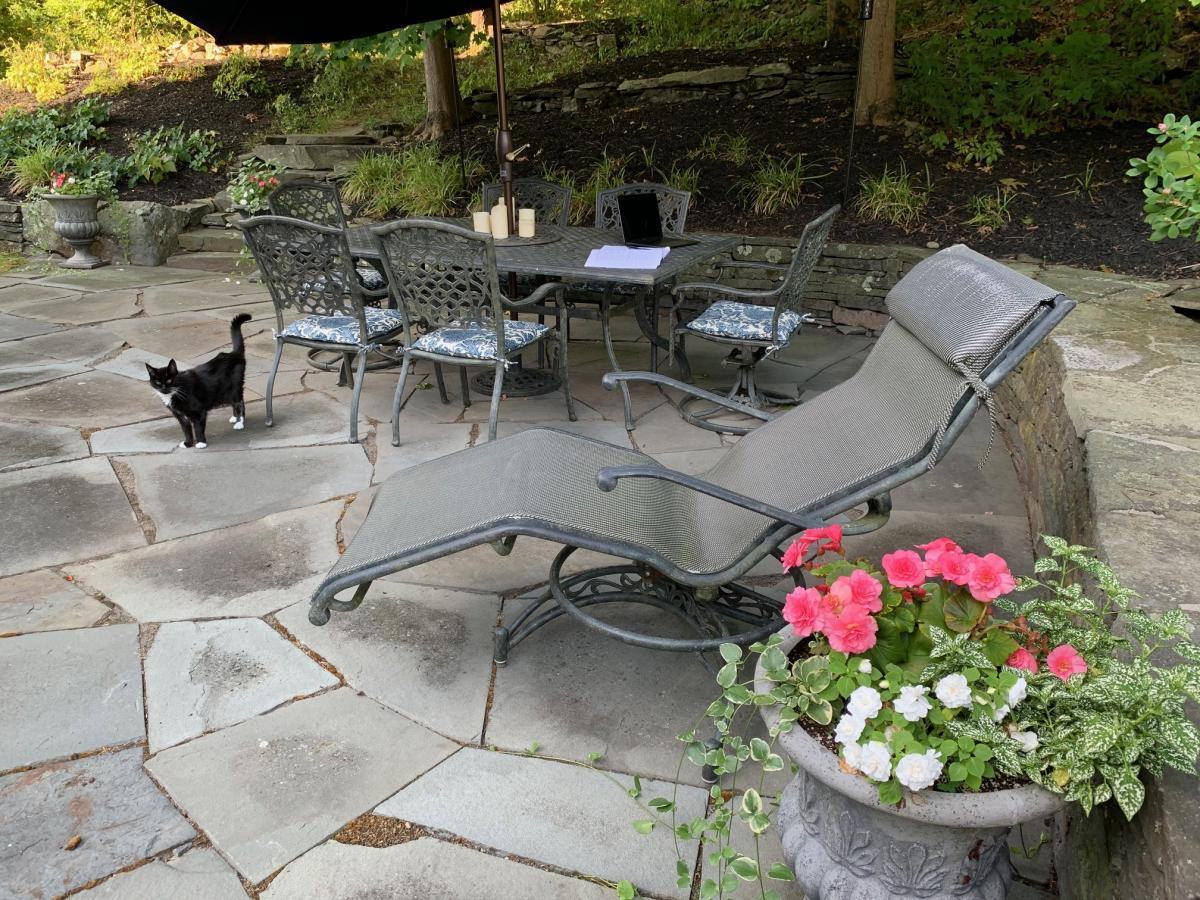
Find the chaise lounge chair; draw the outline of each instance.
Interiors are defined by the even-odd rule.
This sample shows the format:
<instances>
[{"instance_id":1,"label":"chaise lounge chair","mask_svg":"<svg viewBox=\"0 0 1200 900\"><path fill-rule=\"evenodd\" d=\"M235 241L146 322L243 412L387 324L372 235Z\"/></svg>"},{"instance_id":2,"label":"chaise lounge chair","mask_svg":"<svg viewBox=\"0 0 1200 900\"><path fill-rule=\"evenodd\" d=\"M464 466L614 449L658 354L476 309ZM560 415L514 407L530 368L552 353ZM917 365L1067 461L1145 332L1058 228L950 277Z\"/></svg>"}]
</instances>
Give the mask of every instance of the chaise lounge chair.
<instances>
[{"instance_id":1,"label":"chaise lounge chair","mask_svg":"<svg viewBox=\"0 0 1200 900\"><path fill-rule=\"evenodd\" d=\"M748 644L781 628L780 601L738 581L765 557L780 557L779 544L802 529L840 520L847 534L862 534L886 524L890 509L889 491L932 468L967 425L980 403L992 408L992 391L1074 306L1072 300L963 246L951 247L918 264L888 295L891 320L856 375L812 400L776 417L654 373L608 373L604 383L610 390L624 381L649 381L760 417L765 423L743 438L702 478L667 469L643 453L552 429L530 430L421 464L385 481L357 535L313 595L309 618L317 626L361 603L373 579L484 543L506 554L520 534L564 544L551 567L547 591L496 632L495 660L504 663L512 645L564 613L625 642L656 649L703 652L727 641ZM641 603L674 615L695 629L696 638L670 638L623 629L592 615L588 608L610 602ZM563 565L578 547L613 555L631 562L564 576ZM335 595L356 587L351 600L336 600ZM867 510L858 519L845 516L865 504Z\"/></svg>"}]
</instances>

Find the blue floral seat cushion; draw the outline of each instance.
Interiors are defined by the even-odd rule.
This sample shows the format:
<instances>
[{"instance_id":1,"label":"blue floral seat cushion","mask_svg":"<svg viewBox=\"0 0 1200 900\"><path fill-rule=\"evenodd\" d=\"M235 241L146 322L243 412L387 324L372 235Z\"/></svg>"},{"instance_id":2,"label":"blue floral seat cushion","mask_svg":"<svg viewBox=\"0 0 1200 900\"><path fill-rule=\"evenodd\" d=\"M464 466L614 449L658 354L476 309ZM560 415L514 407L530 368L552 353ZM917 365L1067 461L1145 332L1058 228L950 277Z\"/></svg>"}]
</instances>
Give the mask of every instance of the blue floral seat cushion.
<instances>
[{"instance_id":1,"label":"blue floral seat cushion","mask_svg":"<svg viewBox=\"0 0 1200 900\"><path fill-rule=\"evenodd\" d=\"M356 317L352 315L314 316L297 320L284 328L280 336L333 343L353 345L359 344L359 325ZM363 307L369 335L368 341L403 328L402 314L396 310L371 307Z\"/></svg>"},{"instance_id":2,"label":"blue floral seat cushion","mask_svg":"<svg viewBox=\"0 0 1200 900\"><path fill-rule=\"evenodd\" d=\"M421 337L412 344L414 349L447 356L485 360L496 360L496 334L494 326L447 327L440 328ZM550 330L548 325L524 321L504 320L505 358L543 337Z\"/></svg>"},{"instance_id":3,"label":"blue floral seat cushion","mask_svg":"<svg viewBox=\"0 0 1200 900\"><path fill-rule=\"evenodd\" d=\"M714 303L701 315L687 323L687 329L728 339L741 339L755 341L773 341L775 337L772 332L773 307L723 300ZM778 325L780 342L785 344L803 321L803 314L793 311L785 311L780 314Z\"/></svg>"},{"instance_id":4,"label":"blue floral seat cushion","mask_svg":"<svg viewBox=\"0 0 1200 900\"><path fill-rule=\"evenodd\" d=\"M355 270L356 275L362 287L372 291L381 290L386 287L386 281L383 275L376 269L368 265L358 265Z\"/></svg>"}]
</instances>

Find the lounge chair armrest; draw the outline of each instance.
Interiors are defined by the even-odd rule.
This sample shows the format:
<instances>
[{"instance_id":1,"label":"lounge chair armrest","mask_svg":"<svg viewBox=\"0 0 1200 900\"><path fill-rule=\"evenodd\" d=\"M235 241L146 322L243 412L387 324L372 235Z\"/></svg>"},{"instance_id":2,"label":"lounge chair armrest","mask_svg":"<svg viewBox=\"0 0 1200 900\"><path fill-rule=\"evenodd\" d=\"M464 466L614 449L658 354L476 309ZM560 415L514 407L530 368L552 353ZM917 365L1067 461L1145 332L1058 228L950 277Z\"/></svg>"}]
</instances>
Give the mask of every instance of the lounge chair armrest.
<instances>
[{"instance_id":1,"label":"lounge chair armrest","mask_svg":"<svg viewBox=\"0 0 1200 900\"><path fill-rule=\"evenodd\" d=\"M518 300L512 300L502 295L502 304L508 308L520 308L535 305L541 302L552 293L559 293L557 302L561 307L562 301L562 294L565 290L566 285L562 282L556 281L551 281L541 285L525 298Z\"/></svg>"},{"instance_id":2,"label":"lounge chair armrest","mask_svg":"<svg viewBox=\"0 0 1200 900\"><path fill-rule=\"evenodd\" d=\"M677 297L683 294L694 292L708 292L724 294L728 296L760 300L773 298L779 293L780 287L766 290L757 290L737 288L712 282L695 282L676 285L672 290L672 295Z\"/></svg>"},{"instance_id":3,"label":"lounge chair armrest","mask_svg":"<svg viewBox=\"0 0 1200 900\"><path fill-rule=\"evenodd\" d=\"M660 466L617 466L601 468L596 477L599 489L606 492L614 490L621 478L650 478L669 481L760 514L766 517L803 529L823 526L824 522L815 518L801 516L755 499L725 489L690 475Z\"/></svg>"},{"instance_id":4,"label":"lounge chair armrest","mask_svg":"<svg viewBox=\"0 0 1200 900\"><path fill-rule=\"evenodd\" d=\"M789 264L779 264L762 261L744 261L732 260L730 261L720 261L713 263L714 267L721 269L732 268L771 270L783 272L789 268Z\"/></svg>"},{"instance_id":5,"label":"lounge chair armrest","mask_svg":"<svg viewBox=\"0 0 1200 900\"><path fill-rule=\"evenodd\" d=\"M615 390L622 382L645 381L671 388L703 399L721 407L753 417L765 422L774 418L771 414L675 379L657 373L641 371L606 372L602 377L602 385L607 390Z\"/></svg>"}]
</instances>

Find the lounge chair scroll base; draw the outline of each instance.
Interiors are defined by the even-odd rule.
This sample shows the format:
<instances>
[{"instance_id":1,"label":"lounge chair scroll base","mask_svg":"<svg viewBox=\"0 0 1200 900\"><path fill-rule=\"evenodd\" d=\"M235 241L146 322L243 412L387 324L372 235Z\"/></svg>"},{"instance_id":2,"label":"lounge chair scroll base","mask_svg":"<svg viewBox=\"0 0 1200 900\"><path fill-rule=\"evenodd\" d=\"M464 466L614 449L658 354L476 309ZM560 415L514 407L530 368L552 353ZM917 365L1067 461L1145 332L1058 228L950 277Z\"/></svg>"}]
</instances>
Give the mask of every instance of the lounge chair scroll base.
<instances>
[{"instance_id":1,"label":"lounge chair scroll base","mask_svg":"<svg viewBox=\"0 0 1200 900\"><path fill-rule=\"evenodd\" d=\"M941 459L994 389L1074 306L1070 299L963 247L952 247L918 264L888 295L892 320L854 377L775 418L755 409L749 414L769 420L741 439L702 478L678 472L637 451L554 429L531 429L403 470L383 484L360 530L313 595L309 621L323 626L333 612L353 610L376 578L486 543L507 554L520 534L564 545L551 567L548 588L496 632L494 657L503 664L513 646L564 614L619 640L656 650L705 651L727 641L746 645L781 627L781 601L745 583L747 574L803 528L839 521L849 535L874 530L888 521L890 490L923 474ZM671 638L621 629L594 613L612 602L654 607L684 623L695 636ZM604 376L609 390L629 381L649 381L735 409L743 405L654 373L624 372ZM576 549L593 550L629 561L583 572L563 572ZM351 600L334 599L354 587Z\"/></svg>"}]
</instances>

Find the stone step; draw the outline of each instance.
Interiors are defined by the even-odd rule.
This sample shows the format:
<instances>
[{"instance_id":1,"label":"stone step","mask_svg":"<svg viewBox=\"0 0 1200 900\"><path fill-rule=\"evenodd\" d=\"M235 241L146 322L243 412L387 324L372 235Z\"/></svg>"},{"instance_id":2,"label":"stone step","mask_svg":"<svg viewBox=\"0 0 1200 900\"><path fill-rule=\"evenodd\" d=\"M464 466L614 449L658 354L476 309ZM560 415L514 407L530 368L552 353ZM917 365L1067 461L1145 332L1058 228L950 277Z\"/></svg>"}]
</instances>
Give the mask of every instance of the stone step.
<instances>
[{"instance_id":1,"label":"stone step","mask_svg":"<svg viewBox=\"0 0 1200 900\"><path fill-rule=\"evenodd\" d=\"M347 164L378 147L373 142L362 144L350 143L328 144L261 144L251 149L251 155L265 162L276 164L288 169L332 171L340 164Z\"/></svg>"},{"instance_id":2,"label":"stone step","mask_svg":"<svg viewBox=\"0 0 1200 900\"><path fill-rule=\"evenodd\" d=\"M177 253L167 259L166 265L177 268L228 274L232 274L236 271L248 271L254 267L252 260L244 260L240 253L211 251Z\"/></svg>"},{"instance_id":3,"label":"stone step","mask_svg":"<svg viewBox=\"0 0 1200 900\"><path fill-rule=\"evenodd\" d=\"M178 238L180 249L191 252L202 252L209 251L238 253L245 244L241 233L235 229L223 227L202 227L189 230L180 234Z\"/></svg>"}]
</instances>

